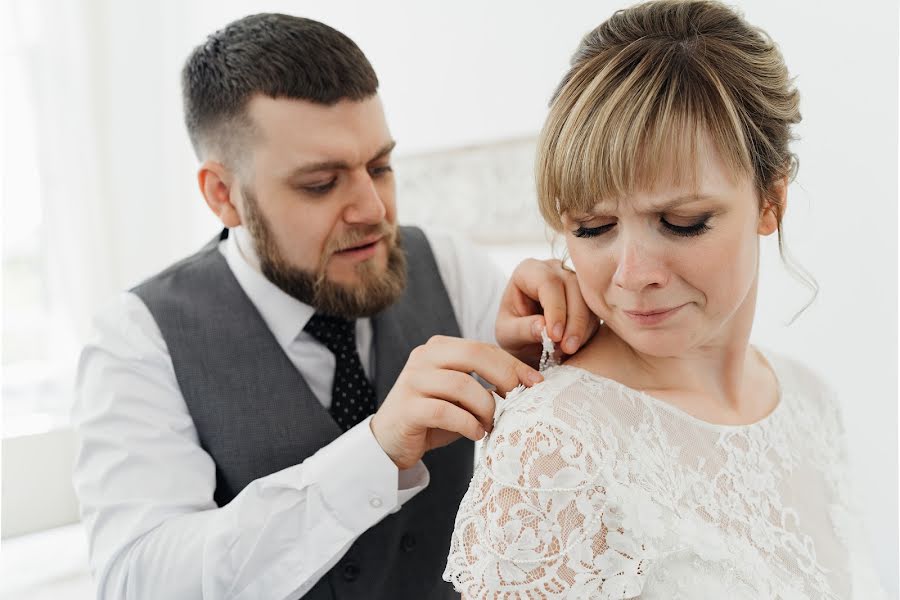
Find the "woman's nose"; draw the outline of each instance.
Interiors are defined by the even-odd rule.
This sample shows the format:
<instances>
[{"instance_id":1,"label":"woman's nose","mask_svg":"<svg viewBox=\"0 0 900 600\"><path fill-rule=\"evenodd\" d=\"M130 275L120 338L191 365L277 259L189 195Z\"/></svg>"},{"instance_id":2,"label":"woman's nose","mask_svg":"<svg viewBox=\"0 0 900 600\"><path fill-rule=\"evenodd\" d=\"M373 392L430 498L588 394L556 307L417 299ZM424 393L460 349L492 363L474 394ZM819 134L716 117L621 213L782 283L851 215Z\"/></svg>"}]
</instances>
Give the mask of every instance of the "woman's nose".
<instances>
[{"instance_id":1,"label":"woman's nose","mask_svg":"<svg viewBox=\"0 0 900 600\"><path fill-rule=\"evenodd\" d=\"M650 286L664 287L668 280L668 270L665 265L664 257L660 255L659 250L653 248L648 244L632 239L623 240L616 270L613 277L613 284L626 290L634 292L639 292Z\"/></svg>"}]
</instances>

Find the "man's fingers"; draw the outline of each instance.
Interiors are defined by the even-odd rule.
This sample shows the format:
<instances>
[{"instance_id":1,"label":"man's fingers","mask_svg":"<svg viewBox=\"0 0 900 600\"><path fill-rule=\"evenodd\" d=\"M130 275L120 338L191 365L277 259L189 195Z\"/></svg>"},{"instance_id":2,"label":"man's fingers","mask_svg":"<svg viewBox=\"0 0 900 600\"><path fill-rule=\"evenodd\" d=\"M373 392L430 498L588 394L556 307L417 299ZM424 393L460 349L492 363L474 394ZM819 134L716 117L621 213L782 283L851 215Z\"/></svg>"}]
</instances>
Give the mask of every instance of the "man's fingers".
<instances>
[{"instance_id":1,"label":"man's fingers","mask_svg":"<svg viewBox=\"0 0 900 600\"><path fill-rule=\"evenodd\" d=\"M469 374L458 371L443 369L423 369L415 374L411 382L416 391L423 396L436 398L451 402L459 406L475 416L484 428L490 430L493 424L494 408L494 401L489 391L484 388Z\"/></svg>"},{"instance_id":2,"label":"man's fingers","mask_svg":"<svg viewBox=\"0 0 900 600\"><path fill-rule=\"evenodd\" d=\"M519 385L524 384L529 387L543 381L543 376L537 371L525 363L510 356L515 361L514 366L516 377L511 383L509 387L498 388L498 392L504 396L510 391Z\"/></svg>"},{"instance_id":3,"label":"man's fingers","mask_svg":"<svg viewBox=\"0 0 900 600\"><path fill-rule=\"evenodd\" d=\"M460 434L474 441L484 438L485 430L473 415L452 403L434 398L424 398L423 402L417 403L421 421L424 426L434 429L439 429Z\"/></svg>"},{"instance_id":4,"label":"man's fingers","mask_svg":"<svg viewBox=\"0 0 900 600\"><path fill-rule=\"evenodd\" d=\"M593 333L598 321L596 316L587 305L583 298L576 278L573 273L565 272L563 276L565 281L567 312L565 318L565 332L562 338L561 348L565 354L574 354Z\"/></svg>"},{"instance_id":5,"label":"man's fingers","mask_svg":"<svg viewBox=\"0 0 900 600\"><path fill-rule=\"evenodd\" d=\"M530 259L521 263L513 273L511 280L512 284L525 295L538 302L543 313L551 339L556 342L561 340L565 330L566 312L567 308L565 284L559 276L556 269L547 262Z\"/></svg>"},{"instance_id":6,"label":"man's fingers","mask_svg":"<svg viewBox=\"0 0 900 600\"><path fill-rule=\"evenodd\" d=\"M467 369L476 373L485 380L496 387L498 392L503 395L522 384L530 387L544 379L539 372L496 346L483 344L478 348L474 348L471 357L461 357L464 361L448 365L448 368L459 370Z\"/></svg>"},{"instance_id":7,"label":"man's fingers","mask_svg":"<svg viewBox=\"0 0 900 600\"><path fill-rule=\"evenodd\" d=\"M510 298L515 317L528 316L541 313L540 306L536 300L529 297L520 290L514 286L510 286Z\"/></svg>"},{"instance_id":8,"label":"man's fingers","mask_svg":"<svg viewBox=\"0 0 900 600\"><path fill-rule=\"evenodd\" d=\"M459 433L448 431L441 429L428 429L426 440L427 448L430 450L448 445L461 437Z\"/></svg>"},{"instance_id":9,"label":"man's fingers","mask_svg":"<svg viewBox=\"0 0 900 600\"><path fill-rule=\"evenodd\" d=\"M542 284L538 290L540 304L543 309L544 316L550 338L555 342L559 342L563 338L565 325L567 316L566 312L567 308L565 285L560 280L548 280Z\"/></svg>"},{"instance_id":10,"label":"man's fingers","mask_svg":"<svg viewBox=\"0 0 900 600\"><path fill-rule=\"evenodd\" d=\"M495 334L499 345L509 350L518 350L526 346L530 346L542 339L541 332L545 324L543 315L534 315L525 317L510 317L502 320L498 319Z\"/></svg>"},{"instance_id":11,"label":"man's fingers","mask_svg":"<svg viewBox=\"0 0 900 600\"><path fill-rule=\"evenodd\" d=\"M442 336L435 336L425 345L413 350L416 360L426 360L433 366L467 373L474 372L494 386L503 394L522 384L529 386L544 380L539 372L496 346L474 341Z\"/></svg>"}]
</instances>

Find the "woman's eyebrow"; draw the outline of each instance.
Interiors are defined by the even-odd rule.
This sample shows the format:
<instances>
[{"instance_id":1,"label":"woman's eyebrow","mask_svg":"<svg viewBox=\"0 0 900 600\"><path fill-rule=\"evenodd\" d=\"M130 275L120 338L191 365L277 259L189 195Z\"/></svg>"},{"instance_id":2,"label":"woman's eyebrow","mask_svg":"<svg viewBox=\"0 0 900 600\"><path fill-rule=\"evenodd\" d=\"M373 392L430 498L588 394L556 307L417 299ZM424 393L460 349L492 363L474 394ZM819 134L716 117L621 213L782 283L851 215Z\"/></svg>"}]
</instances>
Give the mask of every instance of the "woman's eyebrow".
<instances>
[{"instance_id":1,"label":"woman's eyebrow","mask_svg":"<svg viewBox=\"0 0 900 600\"><path fill-rule=\"evenodd\" d=\"M701 201L715 200L719 197L708 194L703 194L691 193L675 197L659 204L651 205L650 211L663 213L679 207L683 205Z\"/></svg>"},{"instance_id":2,"label":"woman's eyebrow","mask_svg":"<svg viewBox=\"0 0 900 600\"><path fill-rule=\"evenodd\" d=\"M656 204L650 204L645 207L640 207L639 212L654 213L664 213L684 205L704 201L718 201L720 197L712 194L698 193L689 193L677 196ZM581 218L611 216L615 214L619 204L618 202L605 202L596 204L596 205L583 214L571 216Z\"/></svg>"}]
</instances>

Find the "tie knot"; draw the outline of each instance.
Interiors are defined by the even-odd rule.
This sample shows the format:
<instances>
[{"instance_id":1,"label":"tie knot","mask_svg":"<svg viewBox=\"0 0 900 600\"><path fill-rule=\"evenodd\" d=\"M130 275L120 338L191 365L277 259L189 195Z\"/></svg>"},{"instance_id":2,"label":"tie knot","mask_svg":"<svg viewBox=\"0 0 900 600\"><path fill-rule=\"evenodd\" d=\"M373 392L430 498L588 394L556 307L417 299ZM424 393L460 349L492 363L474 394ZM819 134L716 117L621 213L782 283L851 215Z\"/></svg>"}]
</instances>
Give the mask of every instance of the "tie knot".
<instances>
[{"instance_id":1,"label":"tie knot","mask_svg":"<svg viewBox=\"0 0 900 600\"><path fill-rule=\"evenodd\" d=\"M315 313L303 329L324 345L333 353L339 350L355 350L355 322L341 317Z\"/></svg>"}]
</instances>

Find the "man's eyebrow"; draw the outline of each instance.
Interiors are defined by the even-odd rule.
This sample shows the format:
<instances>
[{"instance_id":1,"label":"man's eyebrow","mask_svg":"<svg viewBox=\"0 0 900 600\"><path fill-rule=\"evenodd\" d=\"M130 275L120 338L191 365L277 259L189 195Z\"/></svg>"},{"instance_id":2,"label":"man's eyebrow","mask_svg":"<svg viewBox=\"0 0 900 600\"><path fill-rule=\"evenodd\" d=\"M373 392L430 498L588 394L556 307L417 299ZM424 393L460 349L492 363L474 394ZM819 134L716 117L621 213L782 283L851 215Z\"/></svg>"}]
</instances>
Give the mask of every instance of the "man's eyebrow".
<instances>
[{"instance_id":1,"label":"man's eyebrow","mask_svg":"<svg viewBox=\"0 0 900 600\"><path fill-rule=\"evenodd\" d=\"M372 162L379 159L384 157L392 152L396 145L396 141L392 140L383 146L368 162Z\"/></svg>"},{"instance_id":2,"label":"man's eyebrow","mask_svg":"<svg viewBox=\"0 0 900 600\"><path fill-rule=\"evenodd\" d=\"M313 172L331 170L345 170L350 168L350 165L345 161L336 160L338 161L324 161L306 164L296 168L289 174L288 179L292 179L298 176ZM388 155L393 150L396 145L396 141L392 140L379 149L373 157L367 161L367 164Z\"/></svg>"}]
</instances>

